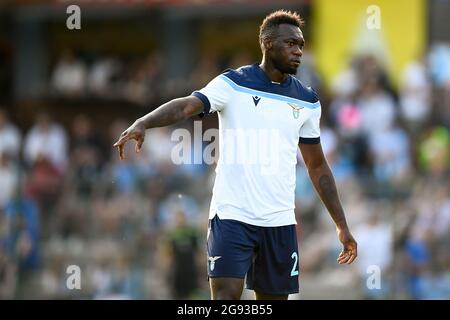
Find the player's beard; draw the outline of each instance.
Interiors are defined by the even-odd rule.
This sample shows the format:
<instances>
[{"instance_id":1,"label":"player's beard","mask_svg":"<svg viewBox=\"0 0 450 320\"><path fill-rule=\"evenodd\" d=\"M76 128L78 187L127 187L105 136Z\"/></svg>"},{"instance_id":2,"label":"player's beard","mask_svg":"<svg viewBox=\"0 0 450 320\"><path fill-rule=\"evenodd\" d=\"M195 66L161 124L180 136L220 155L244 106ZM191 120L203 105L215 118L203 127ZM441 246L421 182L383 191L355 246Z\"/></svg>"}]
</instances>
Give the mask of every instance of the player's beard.
<instances>
[{"instance_id":1,"label":"player's beard","mask_svg":"<svg viewBox=\"0 0 450 320\"><path fill-rule=\"evenodd\" d=\"M278 61L274 61L274 65L276 69L278 69L281 73L286 74L294 75L297 73L297 69L296 67L292 67L279 62Z\"/></svg>"}]
</instances>

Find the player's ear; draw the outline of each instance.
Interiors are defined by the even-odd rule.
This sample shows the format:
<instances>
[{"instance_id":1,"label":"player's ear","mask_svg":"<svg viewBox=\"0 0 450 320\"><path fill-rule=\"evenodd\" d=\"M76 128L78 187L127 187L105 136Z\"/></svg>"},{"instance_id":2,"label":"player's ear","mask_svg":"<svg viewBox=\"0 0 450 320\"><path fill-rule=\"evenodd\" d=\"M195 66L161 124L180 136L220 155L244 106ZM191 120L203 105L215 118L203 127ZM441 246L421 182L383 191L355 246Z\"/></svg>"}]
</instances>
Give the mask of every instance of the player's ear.
<instances>
[{"instance_id":1,"label":"player's ear","mask_svg":"<svg viewBox=\"0 0 450 320\"><path fill-rule=\"evenodd\" d=\"M262 40L262 44L265 50L269 50L271 49L273 45L272 40L268 37L267 37Z\"/></svg>"}]
</instances>

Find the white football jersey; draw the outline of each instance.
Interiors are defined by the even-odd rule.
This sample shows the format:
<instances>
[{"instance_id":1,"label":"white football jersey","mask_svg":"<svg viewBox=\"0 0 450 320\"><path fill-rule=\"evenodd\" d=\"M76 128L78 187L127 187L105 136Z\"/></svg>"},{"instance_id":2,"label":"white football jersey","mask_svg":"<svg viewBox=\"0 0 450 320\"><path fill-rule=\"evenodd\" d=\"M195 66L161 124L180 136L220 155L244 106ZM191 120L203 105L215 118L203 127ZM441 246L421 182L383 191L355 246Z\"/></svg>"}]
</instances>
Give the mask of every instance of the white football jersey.
<instances>
[{"instance_id":1,"label":"white football jersey","mask_svg":"<svg viewBox=\"0 0 450 320\"><path fill-rule=\"evenodd\" d=\"M202 89L191 93L204 103L204 114L218 111L219 127L219 157L209 215L211 220L216 214L222 219L233 219L252 225L272 227L296 224L294 211L295 205L295 195L297 152L299 143L319 143L321 107L316 93L291 75L282 83L272 82L258 64L254 64L225 72L214 79Z\"/></svg>"}]
</instances>

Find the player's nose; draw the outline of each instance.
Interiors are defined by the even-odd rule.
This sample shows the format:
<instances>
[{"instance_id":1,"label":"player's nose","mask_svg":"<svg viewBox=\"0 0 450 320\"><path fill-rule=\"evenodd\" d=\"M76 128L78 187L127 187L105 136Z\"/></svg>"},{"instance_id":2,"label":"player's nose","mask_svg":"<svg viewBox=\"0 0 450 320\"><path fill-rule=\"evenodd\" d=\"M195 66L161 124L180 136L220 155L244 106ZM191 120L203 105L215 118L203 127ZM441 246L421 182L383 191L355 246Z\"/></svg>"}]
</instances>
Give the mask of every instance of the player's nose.
<instances>
[{"instance_id":1,"label":"player's nose","mask_svg":"<svg viewBox=\"0 0 450 320\"><path fill-rule=\"evenodd\" d=\"M296 46L296 47L293 52L294 55L298 57L302 57L303 53L303 52L299 46Z\"/></svg>"}]
</instances>

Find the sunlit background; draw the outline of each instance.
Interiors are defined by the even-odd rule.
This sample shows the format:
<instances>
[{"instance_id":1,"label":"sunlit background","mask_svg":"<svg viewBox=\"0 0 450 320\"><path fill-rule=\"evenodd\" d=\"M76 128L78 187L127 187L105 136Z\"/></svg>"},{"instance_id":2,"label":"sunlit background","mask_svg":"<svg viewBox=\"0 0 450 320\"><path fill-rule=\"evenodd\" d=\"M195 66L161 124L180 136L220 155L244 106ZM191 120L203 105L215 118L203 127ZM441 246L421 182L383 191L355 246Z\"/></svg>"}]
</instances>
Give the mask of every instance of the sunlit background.
<instances>
[{"instance_id":1,"label":"sunlit background","mask_svg":"<svg viewBox=\"0 0 450 320\"><path fill-rule=\"evenodd\" d=\"M205 251L209 203L214 176L214 165L175 165L171 160L173 128L194 129L191 119L174 127L149 130L142 154L135 155L131 144L127 150L127 160L120 162L112 144L130 123L165 102L199 89L225 69L261 61L257 28L266 14L280 8L298 11L306 21L303 31L307 44L297 77L318 91L322 104L321 141L333 171L352 232L359 244L359 257L352 266L340 266L335 262L340 248L331 219L313 189L299 155L296 196L300 260L300 293L290 299L450 299L450 0L305 0L301 1L221 0L133 0L35 1L0 1L0 299L209 299ZM81 30L68 30L66 7L77 3L81 10ZM77 265L81 271L81 290L67 288L68 266ZM202 119L202 129L217 128L217 115ZM253 299L252 291L244 291L243 299Z\"/></svg>"}]
</instances>

